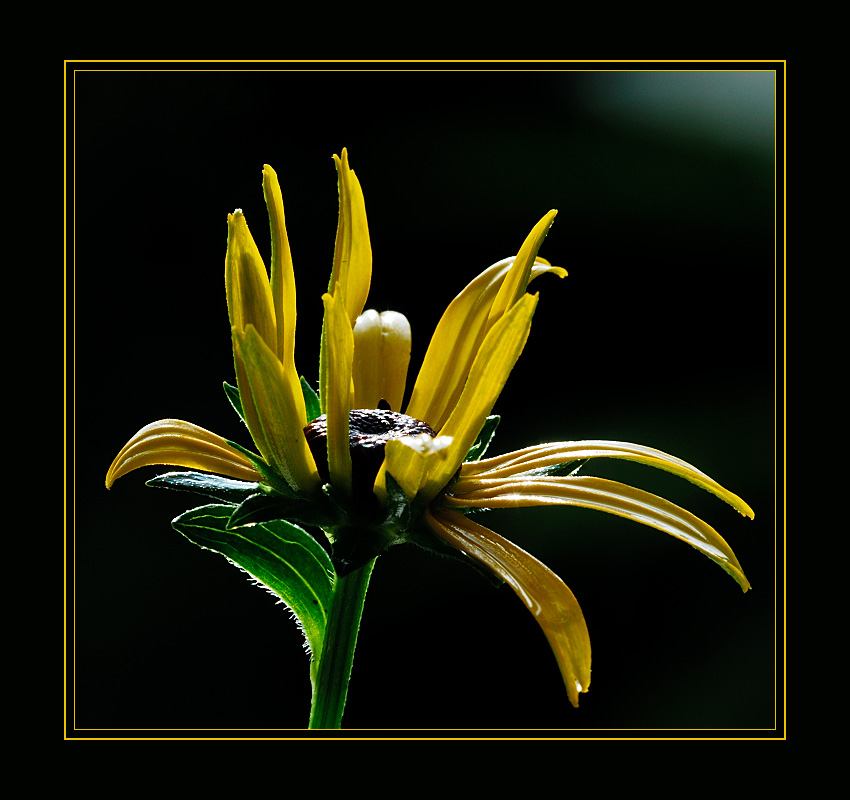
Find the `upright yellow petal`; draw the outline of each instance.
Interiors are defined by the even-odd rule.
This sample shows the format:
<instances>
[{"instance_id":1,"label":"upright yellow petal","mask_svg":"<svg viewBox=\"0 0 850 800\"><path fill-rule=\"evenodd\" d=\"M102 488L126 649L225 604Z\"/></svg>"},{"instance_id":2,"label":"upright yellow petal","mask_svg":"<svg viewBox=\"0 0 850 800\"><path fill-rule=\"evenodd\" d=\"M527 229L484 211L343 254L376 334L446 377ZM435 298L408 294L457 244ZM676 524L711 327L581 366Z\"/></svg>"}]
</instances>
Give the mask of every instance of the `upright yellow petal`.
<instances>
[{"instance_id":1,"label":"upright yellow petal","mask_svg":"<svg viewBox=\"0 0 850 800\"><path fill-rule=\"evenodd\" d=\"M351 324L339 292L323 295L324 317L322 336L322 358L320 366L320 394L322 411L327 415L327 434L328 466L331 482L337 488L347 494L351 494L351 475L352 469L349 441L349 413L352 401L353 334Z\"/></svg>"},{"instance_id":2,"label":"upright yellow petal","mask_svg":"<svg viewBox=\"0 0 850 800\"><path fill-rule=\"evenodd\" d=\"M307 494L314 492L320 483L318 472L303 430L307 424L305 403L300 381L293 371L285 369L271 348L260 336L254 327L250 325L244 331L232 330L237 353L237 362L243 369L242 375L237 374L246 420L253 438L267 462L284 477L293 490Z\"/></svg>"},{"instance_id":3,"label":"upright yellow petal","mask_svg":"<svg viewBox=\"0 0 850 800\"><path fill-rule=\"evenodd\" d=\"M383 398L392 410L397 412L401 410L411 349L411 331L409 322L403 315L393 311L379 312L369 309L359 316L354 326L354 358L353 377L355 394L353 408L375 409Z\"/></svg>"},{"instance_id":4,"label":"upright yellow petal","mask_svg":"<svg viewBox=\"0 0 850 800\"><path fill-rule=\"evenodd\" d=\"M263 166L263 189L269 216L271 237L271 274L270 283L277 328L277 353L285 367L294 369L294 347L296 320L296 290L291 253L285 223L284 209L279 182L275 171L268 165Z\"/></svg>"},{"instance_id":5,"label":"upright yellow petal","mask_svg":"<svg viewBox=\"0 0 850 800\"><path fill-rule=\"evenodd\" d=\"M259 481L263 478L247 457L231 446L221 437L194 424L174 419L163 419L145 426L136 433L119 452L109 469L106 478L106 487L110 488L118 478L140 467L155 465L168 465L208 471L247 481Z\"/></svg>"},{"instance_id":6,"label":"upright yellow petal","mask_svg":"<svg viewBox=\"0 0 850 800\"><path fill-rule=\"evenodd\" d=\"M551 210L536 224L522 245L511 269L504 281L490 311L488 327L492 326L508 310L518 301L525 292L531 276L531 270L538 252L557 214L557 210Z\"/></svg>"},{"instance_id":7,"label":"upright yellow petal","mask_svg":"<svg viewBox=\"0 0 850 800\"><path fill-rule=\"evenodd\" d=\"M450 304L444 313L432 337L416 381L406 413L429 424L434 430L439 430L448 418L460 395L475 357L487 332L492 305L515 261L512 257L496 263L473 279ZM566 271L538 258L531 270L530 280L547 272L553 272L560 277L566 277Z\"/></svg>"},{"instance_id":8,"label":"upright yellow petal","mask_svg":"<svg viewBox=\"0 0 850 800\"><path fill-rule=\"evenodd\" d=\"M438 432L442 435L451 436L453 440L446 462L431 471L423 491L425 499L431 499L446 485L458 468L475 440L498 397L526 342L538 297L534 295L525 295L493 326L479 349L460 398L446 423Z\"/></svg>"},{"instance_id":9,"label":"upright yellow petal","mask_svg":"<svg viewBox=\"0 0 850 800\"><path fill-rule=\"evenodd\" d=\"M337 283L341 286L345 299L346 307L352 327L364 308L370 287L372 264L372 254L363 193L358 179L349 166L347 150L343 148L341 157L333 155L338 172L339 194L339 219L335 247L333 269L327 292L334 294Z\"/></svg>"},{"instance_id":10,"label":"upright yellow petal","mask_svg":"<svg viewBox=\"0 0 850 800\"><path fill-rule=\"evenodd\" d=\"M447 510L436 509L426 513L426 521L436 534L449 544L487 567L507 583L533 615L548 640L558 663L570 701L577 708L579 701L579 694L588 690L591 678L591 647L585 619L575 596L559 577L529 554L492 531L463 516Z\"/></svg>"},{"instance_id":11,"label":"upright yellow petal","mask_svg":"<svg viewBox=\"0 0 850 800\"><path fill-rule=\"evenodd\" d=\"M238 209L228 216L228 236L225 269L225 280L230 326L242 331L251 324L273 351L277 351L277 332L273 298L265 265L241 211Z\"/></svg>"}]
</instances>

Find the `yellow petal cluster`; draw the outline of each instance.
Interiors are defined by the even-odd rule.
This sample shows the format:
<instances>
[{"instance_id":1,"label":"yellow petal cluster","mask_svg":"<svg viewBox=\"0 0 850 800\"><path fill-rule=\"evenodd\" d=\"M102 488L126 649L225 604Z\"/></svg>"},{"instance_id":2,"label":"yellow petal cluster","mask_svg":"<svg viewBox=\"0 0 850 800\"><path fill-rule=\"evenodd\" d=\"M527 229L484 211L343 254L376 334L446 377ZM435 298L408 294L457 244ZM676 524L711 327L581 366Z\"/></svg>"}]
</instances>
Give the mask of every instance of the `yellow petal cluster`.
<instances>
[{"instance_id":1,"label":"yellow petal cluster","mask_svg":"<svg viewBox=\"0 0 850 800\"><path fill-rule=\"evenodd\" d=\"M398 312L366 309L372 274L372 253L363 190L344 149L334 160L338 175L339 214L330 281L325 295L319 371L321 412L326 415L328 473L334 489L343 496L352 492L352 462L349 438L349 411L387 407L426 423L437 435L405 436L388 442L373 489L380 503L386 503L388 474L416 506L435 536L481 564L505 581L531 612L554 650L572 704L590 685L591 650L586 624L576 598L562 580L526 552L465 515L471 510L549 504L582 506L621 516L668 533L698 549L729 572L746 592L750 586L730 546L705 522L662 498L612 480L561 473L563 465L595 458L625 459L671 472L718 496L746 517L754 516L748 504L687 462L646 446L603 440L547 443L476 461L464 462L526 344L539 297L526 291L532 280L548 272L563 278L567 273L537 255L557 213L549 210L532 229L515 256L495 263L476 276L450 303L433 334L405 409L404 401L412 339L409 321ZM269 165L263 167L263 188L270 224L271 262L268 272L241 210L229 214L225 282L235 370L243 416L262 459L302 498L320 495L320 476L305 436L306 404L294 359L296 320L295 280L279 180ZM161 420L143 428L122 449L107 472L106 486L133 469L160 463L205 470L248 481L264 480L251 459L217 435L180 420Z\"/></svg>"}]
</instances>

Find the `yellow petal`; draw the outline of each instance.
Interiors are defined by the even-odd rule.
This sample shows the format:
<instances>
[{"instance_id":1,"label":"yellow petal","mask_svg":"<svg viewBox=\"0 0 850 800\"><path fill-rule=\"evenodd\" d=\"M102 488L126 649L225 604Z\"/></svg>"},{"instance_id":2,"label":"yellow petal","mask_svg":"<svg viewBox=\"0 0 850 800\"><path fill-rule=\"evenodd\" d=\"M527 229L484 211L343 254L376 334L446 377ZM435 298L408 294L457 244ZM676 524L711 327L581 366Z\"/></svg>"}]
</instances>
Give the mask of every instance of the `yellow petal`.
<instances>
[{"instance_id":1,"label":"yellow petal","mask_svg":"<svg viewBox=\"0 0 850 800\"><path fill-rule=\"evenodd\" d=\"M228 237L225 267L225 279L228 308L231 326L241 331L252 324L272 351L277 351L277 335L273 299L265 266L241 210L237 210L228 217Z\"/></svg>"},{"instance_id":2,"label":"yellow petal","mask_svg":"<svg viewBox=\"0 0 850 800\"><path fill-rule=\"evenodd\" d=\"M579 693L587 691L590 684L591 652L589 637L585 620L575 596L559 577L540 562L514 544L482 526L461 515L445 510L436 510L426 513L426 520L434 532L447 543L489 568L509 585L534 616L546 637L557 660L571 704L578 707Z\"/></svg>"},{"instance_id":3,"label":"yellow petal","mask_svg":"<svg viewBox=\"0 0 850 800\"><path fill-rule=\"evenodd\" d=\"M496 323L487 335L476 356L463 391L451 415L439 432L454 439L445 462L431 470L426 485L423 489L425 498L430 500L447 484L463 461L495 403L526 342L537 301L537 295L525 295Z\"/></svg>"},{"instance_id":4,"label":"yellow petal","mask_svg":"<svg viewBox=\"0 0 850 800\"><path fill-rule=\"evenodd\" d=\"M468 483L470 490L460 494L454 491L457 484L452 487L452 497L446 496L443 501L448 507L467 508L506 508L543 505L572 505L594 509L617 515L660 530L686 542L713 560L732 576L746 593L750 586L733 551L721 536L710 526L689 512L662 498L618 482L592 477L517 477L512 478L480 479Z\"/></svg>"},{"instance_id":5,"label":"yellow petal","mask_svg":"<svg viewBox=\"0 0 850 800\"><path fill-rule=\"evenodd\" d=\"M381 501L385 496L385 476L388 472L398 483L409 499L414 499L422 486L431 467L441 462L447 457L452 440L446 436L432 437L426 433L408 436L386 442L384 461L375 482L375 492Z\"/></svg>"},{"instance_id":6,"label":"yellow petal","mask_svg":"<svg viewBox=\"0 0 850 800\"><path fill-rule=\"evenodd\" d=\"M550 210L537 224L532 230L524 242L509 273L506 277L492 306L489 318L488 327L493 325L509 309L516 303L525 292L530 279L531 270L538 252L557 214L557 210Z\"/></svg>"},{"instance_id":7,"label":"yellow petal","mask_svg":"<svg viewBox=\"0 0 850 800\"><path fill-rule=\"evenodd\" d=\"M339 195L339 219L335 247L333 269L327 292L333 294L338 283L341 287L345 298L346 308L352 326L364 308L371 282L372 256L364 198L360 184L353 170L349 167L347 149L342 149L342 158L333 155L338 173Z\"/></svg>"},{"instance_id":8,"label":"yellow petal","mask_svg":"<svg viewBox=\"0 0 850 800\"><path fill-rule=\"evenodd\" d=\"M328 466L331 482L336 487L347 494L351 494L351 459L349 441L349 413L352 401L353 331L339 291L323 295L324 311L320 371L320 395L322 412L327 415L327 432Z\"/></svg>"},{"instance_id":9,"label":"yellow petal","mask_svg":"<svg viewBox=\"0 0 850 800\"><path fill-rule=\"evenodd\" d=\"M284 209L280 187L276 173L268 164L263 167L263 189L269 216L271 236L271 275L270 284L277 327L277 346L275 351L285 366L294 368L294 347L296 320L296 290L292 260L285 223Z\"/></svg>"},{"instance_id":10,"label":"yellow petal","mask_svg":"<svg viewBox=\"0 0 850 800\"><path fill-rule=\"evenodd\" d=\"M513 257L496 263L473 279L450 304L444 313L432 337L416 381L406 413L429 424L434 430L439 430L448 418L460 395L476 355L489 328L488 321L493 303L515 262ZM538 258L531 270L530 280L547 272L553 272L561 277L566 277L566 271Z\"/></svg>"},{"instance_id":11,"label":"yellow petal","mask_svg":"<svg viewBox=\"0 0 850 800\"><path fill-rule=\"evenodd\" d=\"M604 440L589 440L573 442L557 442L534 446L495 457L466 463L461 467L461 478L455 486L455 491L462 493L467 485L473 486L476 478L496 478L516 476L523 473L568 462L602 457L629 460L670 472L689 481L722 499L743 515L753 519L754 513L747 503L689 463L656 449L636 444Z\"/></svg>"},{"instance_id":12,"label":"yellow petal","mask_svg":"<svg viewBox=\"0 0 850 800\"><path fill-rule=\"evenodd\" d=\"M411 349L411 330L408 320L401 314L391 311L378 312L371 309L358 316L354 329L354 356L353 377L355 398L353 408L375 409L383 398L394 412L401 410Z\"/></svg>"},{"instance_id":13,"label":"yellow petal","mask_svg":"<svg viewBox=\"0 0 850 800\"><path fill-rule=\"evenodd\" d=\"M120 477L138 468L153 465L169 465L203 470L247 481L259 481L263 478L247 457L231 446L221 437L194 424L174 419L165 419L150 424L139 430L121 450L108 470L105 483L108 489Z\"/></svg>"},{"instance_id":14,"label":"yellow petal","mask_svg":"<svg viewBox=\"0 0 850 800\"><path fill-rule=\"evenodd\" d=\"M317 490L320 480L313 457L309 449L303 429L307 424L305 403L299 378L294 371L285 369L273 351L261 337L253 326L249 325L244 332L233 329L233 337L237 352L239 390L250 432L265 459L287 482L295 491L307 494Z\"/></svg>"}]
</instances>

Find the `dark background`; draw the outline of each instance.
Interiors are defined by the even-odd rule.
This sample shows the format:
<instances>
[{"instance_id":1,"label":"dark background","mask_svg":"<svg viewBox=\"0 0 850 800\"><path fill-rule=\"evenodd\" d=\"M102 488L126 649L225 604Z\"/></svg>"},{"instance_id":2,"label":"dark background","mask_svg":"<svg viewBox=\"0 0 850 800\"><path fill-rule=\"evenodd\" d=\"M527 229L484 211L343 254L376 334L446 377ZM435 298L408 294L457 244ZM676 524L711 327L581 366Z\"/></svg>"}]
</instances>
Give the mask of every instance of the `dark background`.
<instances>
[{"instance_id":1,"label":"dark background","mask_svg":"<svg viewBox=\"0 0 850 800\"><path fill-rule=\"evenodd\" d=\"M103 475L119 448L144 424L167 416L186 419L249 446L250 438L223 396L221 381L234 382L223 281L227 213L241 206L264 255L269 252L260 171L269 162L281 179L299 295L298 370L316 383L322 295L330 272L337 216L336 176L331 156L346 146L366 196L374 258L370 307L399 310L410 318L415 339L409 388L431 333L447 303L478 271L516 251L534 224L551 207L560 211L540 254L570 271L565 281L546 275L532 286L542 295L528 345L495 410L504 417L492 453L560 439L608 438L651 445L689 461L747 500L757 513L753 522L682 480L634 464L597 462L590 470L661 494L709 521L734 548L754 589L745 595L722 570L682 542L628 520L579 509L527 509L492 514L480 520L531 552L566 580L584 609L594 650L592 689L573 710L542 632L509 588L494 589L471 570L410 547L394 548L379 560L368 595L344 724L348 730L551 730L560 735L606 735L615 731L760 731L767 736L776 723L776 574L782 528L776 521L776 276L775 257L774 64L686 71L446 68L333 65L127 65L77 65L68 77L74 257L70 286L73 383L72 717L77 732L236 729L279 736L306 725L311 690L300 635L284 609L219 556L192 546L169 526L170 519L195 504L191 496L144 487L155 467L124 477L107 493Z\"/></svg>"}]
</instances>

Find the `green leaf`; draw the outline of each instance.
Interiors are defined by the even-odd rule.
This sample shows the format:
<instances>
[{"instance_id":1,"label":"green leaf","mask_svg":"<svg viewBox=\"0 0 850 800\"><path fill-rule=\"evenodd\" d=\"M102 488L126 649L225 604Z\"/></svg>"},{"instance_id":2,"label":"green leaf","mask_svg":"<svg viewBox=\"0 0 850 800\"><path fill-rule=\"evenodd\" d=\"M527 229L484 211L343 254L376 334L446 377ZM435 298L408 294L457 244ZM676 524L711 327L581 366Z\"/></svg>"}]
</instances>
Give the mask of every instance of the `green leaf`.
<instances>
[{"instance_id":1,"label":"green leaf","mask_svg":"<svg viewBox=\"0 0 850 800\"><path fill-rule=\"evenodd\" d=\"M306 531L284 520L276 520L228 531L227 525L233 510L232 505L206 505L187 512L173 520L173 527L196 545L219 553L247 572L261 584L279 597L294 613L315 658L321 654L333 590L332 565L327 553Z\"/></svg>"},{"instance_id":2,"label":"green leaf","mask_svg":"<svg viewBox=\"0 0 850 800\"><path fill-rule=\"evenodd\" d=\"M495 431L500 421L500 415L493 415L487 417L477 438L464 459L465 462L479 460L485 453L494 437Z\"/></svg>"},{"instance_id":3,"label":"green leaf","mask_svg":"<svg viewBox=\"0 0 850 800\"><path fill-rule=\"evenodd\" d=\"M335 513L335 508L326 503L322 505L301 499L291 499L269 491L258 491L240 500L240 505L233 512L227 527L232 530L245 525L267 522L273 520L282 519L320 528L328 528L339 524L339 516Z\"/></svg>"},{"instance_id":4,"label":"green leaf","mask_svg":"<svg viewBox=\"0 0 850 800\"><path fill-rule=\"evenodd\" d=\"M258 490L259 484L255 482L245 482L212 474L188 471L166 473L147 481L146 485L158 488L164 488L194 493L226 503L239 504Z\"/></svg>"},{"instance_id":5,"label":"green leaf","mask_svg":"<svg viewBox=\"0 0 850 800\"><path fill-rule=\"evenodd\" d=\"M312 388L304 377L302 376L300 380L305 402L307 419L308 423L311 422L321 415L320 399L318 395Z\"/></svg>"},{"instance_id":6,"label":"green leaf","mask_svg":"<svg viewBox=\"0 0 850 800\"><path fill-rule=\"evenodd\" d=\"M223 387L227 398L242 420L244 422L246 422L241 401L241 398L237 387L224 382Z\"/></svg>"}]
</instances>

